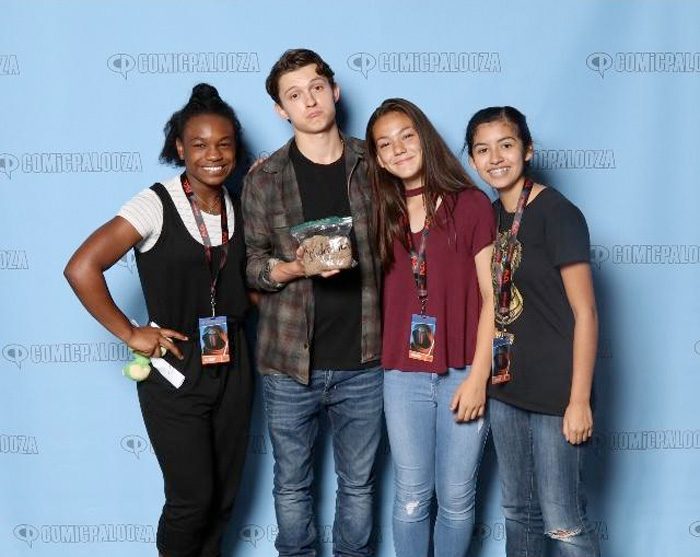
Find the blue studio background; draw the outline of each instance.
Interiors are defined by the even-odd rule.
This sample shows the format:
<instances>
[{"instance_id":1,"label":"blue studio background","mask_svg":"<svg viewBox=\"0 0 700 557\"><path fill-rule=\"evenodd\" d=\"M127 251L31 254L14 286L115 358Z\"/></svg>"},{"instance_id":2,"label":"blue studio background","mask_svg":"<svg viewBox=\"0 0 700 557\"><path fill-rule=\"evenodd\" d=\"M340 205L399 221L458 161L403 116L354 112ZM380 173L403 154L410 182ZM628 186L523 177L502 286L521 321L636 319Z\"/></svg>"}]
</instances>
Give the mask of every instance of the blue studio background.
<instances>
[{"instance_id":1,"label":"blue studio background","mask_svg":"<svg viewBox=\"0 0 700 557\"><path fill-rule=\"evenodd\" d=\"M558 188L583 210L590 225L601 334L595 389L597 422L586 469L590 510L605 556L700 556L700 416L698 412L700 329L697 289L700 279L697 175L700 84L700 3L676 1L605 1L593 0L510 2L502 0L429 3L406 0L399 3L295 1L138 1L66 2L4 0L0 44L0 193L2 201L0 256L0 557L151 556L162 496L161 477L140 416L134 385L120 374L128 352L84 311L61 275L64 264L81 241L138 191L177 172L158 164L163 124L187 99L193 84L212 82L237 111L244 127L249 159L276 149L291 135L289 125L275 115L263 79L283 50L300 45L318 50L337 73L345 131L360 137L371 111L386 97L403 96L421 105L455 151L460 150L468 117L480 107L501 104L517 105L528 116L538 149L533 166L538 179ZM258 396L243 488L226 542L226 556L256 557L274 555L275 520L272 502L272 456ZM504 555L504 532L495 462L490 444L482 468L473 557ZM132 253L106 273L112 294L127 314L143 322L146 316ZM322 555L329 557L335 486L329 442L320 443L318 510ZM377 527L378 556L392 556L390 454L385 444L380 458Z\"/></svg>"}]
</instances>

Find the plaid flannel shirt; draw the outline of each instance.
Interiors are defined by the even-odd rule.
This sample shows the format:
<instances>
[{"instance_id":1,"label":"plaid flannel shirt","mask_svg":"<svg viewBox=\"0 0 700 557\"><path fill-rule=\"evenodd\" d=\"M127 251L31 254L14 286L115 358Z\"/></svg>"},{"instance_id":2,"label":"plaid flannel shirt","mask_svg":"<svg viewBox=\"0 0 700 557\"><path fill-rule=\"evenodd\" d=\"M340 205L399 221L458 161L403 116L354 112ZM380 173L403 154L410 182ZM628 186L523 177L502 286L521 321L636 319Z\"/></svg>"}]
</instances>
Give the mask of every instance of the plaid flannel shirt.
<instances>
[{"instance_id":1,"label":"plaid flannel shirt","mask_svg":"<svg viewBox=\"0 0 700 557\"><path fill-rule=\"evenodd\" d=\"M314 327L314 298L311 278L300 278L283 285L271 282L264 271L271 259L287 261L294 261L297 244L290 234L290 227L303 222L303 211L296 177L289 155L291 140L246 177L242 195L242 203L247 251L247 279L250 286L261 291L257 343L257 366L260 373L285 373L301 383L308 384L310 372L310 353ZM371 194L364 157L363 141L343 136L348 194L358 249L357 257L361 272L361 358L363 363L378 359L381 352L381 329L379 299L381 268L375 247L370 237Z\"/></svg>"}]
</instances>

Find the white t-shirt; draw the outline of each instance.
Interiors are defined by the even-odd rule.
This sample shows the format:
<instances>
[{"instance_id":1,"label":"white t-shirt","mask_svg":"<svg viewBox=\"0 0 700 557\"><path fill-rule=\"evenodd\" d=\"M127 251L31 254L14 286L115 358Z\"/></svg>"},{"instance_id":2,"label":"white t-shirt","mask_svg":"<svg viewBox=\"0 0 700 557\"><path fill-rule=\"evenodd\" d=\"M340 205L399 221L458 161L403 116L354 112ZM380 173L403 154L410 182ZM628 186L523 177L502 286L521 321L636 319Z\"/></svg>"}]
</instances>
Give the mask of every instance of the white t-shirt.
<instances>
[{"instance_id":1,"label":"white t-shirt","mask_svg":"<svg viewBox=\"0 0 700 557\"><path fill-rule=\"evenodd\" d=\"M161 200L153 190L148 188L143 190L122 206L117 215L125 219L136 229L143 239L135 246L139 252L145 252L149 250L155 245L161 234L163 223L163 208ZM189 202L184 192L178 175L166 181L162 182L173 201L179 215L191 236L199 243L203 243ZM213 246L221 245L222 241L221 219L220 215L212 215L202 210L202 215ZM227 191L224 187L224 193L229 229L229 239L233 236L235 228L235 216L232 202Z\"/></svg>"}]
</instances>

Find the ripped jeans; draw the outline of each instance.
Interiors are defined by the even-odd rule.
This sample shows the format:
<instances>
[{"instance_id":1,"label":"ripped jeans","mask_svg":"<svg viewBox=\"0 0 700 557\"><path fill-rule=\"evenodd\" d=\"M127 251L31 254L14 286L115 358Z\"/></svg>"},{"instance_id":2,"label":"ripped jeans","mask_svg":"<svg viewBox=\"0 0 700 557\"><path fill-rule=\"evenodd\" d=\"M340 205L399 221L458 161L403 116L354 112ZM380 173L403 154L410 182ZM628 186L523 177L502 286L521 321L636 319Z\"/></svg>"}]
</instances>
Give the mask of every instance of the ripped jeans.
<instances>
[{"instance_id":1,"label":"ripped jeans","mask_svg":"<svg viewBox=\"0 0 700 557\"><path fill-rule=\"evenodd\" d=\"M471 370L467 368L449 370L445 375L423 372L386 371L384 379L384 407L393 463L395 492L393 514L393 536L396 555L400 557L426 557L429 553L431 522L431 506L434 493L437 500L437 511L433 535L434 557L466 557L474 525L475 494L477 473L488 431L488 422L484 418L468 423L457 423L449 406L455 391Z\"/></svg>"},{"instance_id":2,"label":"ripped jeans","mask_svg":"<svg viewBox=\"0 0 700 557\"><path fill-rule=\"evenodd\" d=\"M502 499L506 530L506 557L539 557L544 556L547 537L556 548L555 555L569 557L598 557L600 553L597 537L586 516L585 503L581 480L581 465L586 444L575 446L568 443L562 433L563 417L541 414L523 410L494 399L489 399L489 413L502 485Z\"/></svg>"}]
</instances>

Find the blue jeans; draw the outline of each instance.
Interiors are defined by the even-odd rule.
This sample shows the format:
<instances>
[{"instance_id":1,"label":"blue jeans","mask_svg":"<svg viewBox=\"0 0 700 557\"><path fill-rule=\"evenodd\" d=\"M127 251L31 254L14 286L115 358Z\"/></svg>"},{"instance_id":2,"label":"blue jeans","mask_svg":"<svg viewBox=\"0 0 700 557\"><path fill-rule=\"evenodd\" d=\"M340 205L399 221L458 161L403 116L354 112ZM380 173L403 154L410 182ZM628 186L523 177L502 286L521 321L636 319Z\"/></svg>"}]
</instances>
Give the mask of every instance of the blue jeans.
<instances>
[{"instance_id":1,"label":"blue jeans","mask_svg":"<svg viewBox=\"0 0 700 557\"><path fill-rule=\"evenodd\" d=\"M477 473L488 431L488 421L482 418L473 422L457 423L449 406L456 389L468 375L469 368L449 369L446 375L422 372L386 371L384 381L384 399L386 422L393 460L395 491L393 514L393 536L396 555L400 557L426 557L429 553L432 499L434 493L438 502L433 536L435 557L466 557L474 525L475 494Z\"/></svg>"},{"instance_id":2,"label":"blue jeans","mask_svg":"<svg viewBox=\"0 0 700 557\"><path fill-rule=\"evenodd\" d=\"M584 445L570 445L562 433L563 417L541 414L523 410L494 399L489 400L489 412L502 486L502 499L506 529L506 553L508 557L539 557L545 555L546 538L551 538L559 555L570 557L597 557L600 553L597 538L586 516L585 501L581 483L581 471Z\"/></svg>"},{"instance_id":3,"label":"blue jeans","mask_svg":"<svg viewBox=\"0 0 700 557\"><path fill-rule=\"evenodd\" d=\"M333 555L341 557L369 556L373 554L370 541L373 526L374 460L381 436L382 414L382 370L376 367L366 370L312 371L309 385L304 385L283 374L264 375L264 391L268 425L274 457L274 498L278 529L275 545L281 557L312 557L316 555L317 532L314 523L311 488L313 481L313 450L319 427L319 417L322 410L327 412L332 435L334 459L338 485L333 533Z\"/></svg>"}]
</instances>

